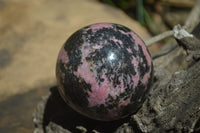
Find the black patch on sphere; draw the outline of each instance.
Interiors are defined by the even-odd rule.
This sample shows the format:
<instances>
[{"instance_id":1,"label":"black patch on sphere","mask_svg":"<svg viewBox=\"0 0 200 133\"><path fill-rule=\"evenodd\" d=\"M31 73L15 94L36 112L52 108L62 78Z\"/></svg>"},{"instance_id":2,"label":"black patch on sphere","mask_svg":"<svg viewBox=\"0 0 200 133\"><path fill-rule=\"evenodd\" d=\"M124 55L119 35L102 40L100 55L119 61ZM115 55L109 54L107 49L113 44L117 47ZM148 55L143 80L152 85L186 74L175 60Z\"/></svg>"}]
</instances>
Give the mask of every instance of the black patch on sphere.
<instances>
[{"instance_id":1,"label":"black patch on sphere","mask_svg":"<svg viewBox=\"0 0 200 133\"><path fill-rule=\"evenodd\" d=\"M87 107L88 105L88 91L91 91L91 85L86 83L83 79L77 77L72 74L69 69L66 69L62 63L58 63L57 69L60 69L62 73L65 73L65 75L64 79L60 78L63 77L60 75L56 76L60 79L57 80L62 83L59 84L62 85L64 89L65 94L67 101L73 104L78 106L79 107ZM64 81L64 82L61 81L65 80Z\"/></svg>"},{"instance_id":2,"label":"black patch on sphere","mask_svg":"<svg viewBox=\"0 0 200 133\"><path fill-rule=\"evenodd\" d=\"M146 86L147 85L142 84L142 83L140 80L137 86L136 85L135 91L131 97L130 101L133 102L139 102L137 100L142 98L144 94Z\"/></svg>"},{"instance_id":3,"label":"black patch on sphere","mask_svg":"<svg viewBox=\"0 0 200 133\"><path fill-rule=\"evenodd\" d=\"M141 46L139 44L138 46L139 50L139 54L140 58L144 59L143 60L142 64L140 61L139 64L139 68L138 66L139 69L139 73L141 78L141 80L148 71L149 73L149 69L150 69L148 65L146 57L143 51ZM145 67L142 65L145 64Z\"/></svg>"},{"instance_id":4,"label":"black patch on sphere","mask_svg":"<svg viewBox=\"0 0 200 133\"><path fill-rule=\"evenodd\" d=\"M95 108L97 114L107 114L108 112L107 108L102 104L100 106L96 106L96 110Z\"/></svg>"},{"instance_id":5,"label":"black patch on sphere","mask_svg":"<svg viewBox=\"0 0 200 133\"><path fill-rule=\"evenodd\" d=\"M81 58L82 54L80 48L83 43L82 34L83 36L83 30L80 30L71 35L70 37L66 42L64 45L64 48L67 52L69 57L69 61L68 63L72 68L75 71L77 71L78 67L81 63Z\"/></svg>"},{"instance_id":6,"label":"black patch on sphere","mask_svg":"<svg viewBox=\"0 0 200 133\"><path fill-rule=\"evenodd\" d=\"M141 82L140 80L138 84L138 85L135 89L135 91L132 95L130 100L131 102L131 103L125 106L120 106L123 108L122 113L122 115L126 115L131 113L135 113L142 105L145 99L146 99L145 95L146 97L145 87ZM141 99L140 100L140 101L137 100Z\"/></svg>"},{"instance_id":7,"label":"black patch on sphere","mask_svg":"<svg viewBox=\"0 0 200 133\"><path fill-rule=\"evenodd\" d=\"M120 25L115 25L116 29L124 31L125 33L130 32L132 31L128 28L124 26Z\"/></svg>"},{"instance_id":8,"label":"black patch on sphere","mask_svg":"<svg viewBox=\"0 0 200 133\"><path fill-rule=\"evenodd\" d=\"M108 113L108 108L106 107L102 104L101 105L97 105L95 106L89 107L87 111L91 113L87 115L91 115L89 116L95 118L105 119L105 116L107 119L107 116L106 116Z\"/></svg>"},{"instance_id":9,"label":"black patch on sphere","mask_svg":"<svg viewBox=\"0 0 200 133\"><path fill-rule=\"evenodd\" d=\"M153 68L153 64L151 64L152 69L151 67L151 69L150 78L148 79L147 88L148 89L147 92L148 90L147 95L150 90L151 86L153 82L153 72L154 74Z\"/></svg>"},{"instance_id":10,"label":"black patch on sphere","mask_svg":"<svg viewBox=\"0 0 200 133\"><path fill-rule=\"evenodd\" d=\"M123 106L122 109L121 115L124 116L126 116L127 114L131 114L130 115L136 112L138 111L136 110L140 109L138 108L142 106L141 105L140 103L131 103L126 106Z\"/></svg>"}]
</instances>

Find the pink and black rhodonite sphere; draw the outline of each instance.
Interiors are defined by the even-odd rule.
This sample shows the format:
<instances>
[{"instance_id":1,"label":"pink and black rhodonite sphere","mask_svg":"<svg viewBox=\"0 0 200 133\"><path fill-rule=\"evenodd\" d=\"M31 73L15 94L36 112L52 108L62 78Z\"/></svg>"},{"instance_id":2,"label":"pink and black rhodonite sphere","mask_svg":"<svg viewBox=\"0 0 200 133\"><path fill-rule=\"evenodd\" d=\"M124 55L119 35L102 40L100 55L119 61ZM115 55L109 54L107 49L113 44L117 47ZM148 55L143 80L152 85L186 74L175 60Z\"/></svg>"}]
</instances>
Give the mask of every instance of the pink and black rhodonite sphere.
<instances>
[{"instance_id":1,"label":"pink and black rhodonite sphere","mask_svg":"<svg viewBox=\"0 0 200 133\"><path fill-rule=\"evenodd\" d=\"M122 25L107 23L98 23L83 28L74 33L66 42L61 49L57 60L56 73L59 90L60 93L65 102L76 111L84 115L94 119L108 121L123 118L135 112L140 108L148 94L152 81L153 69L151 57L144 43L137 34Z\"/></svg>"}]
</instances>

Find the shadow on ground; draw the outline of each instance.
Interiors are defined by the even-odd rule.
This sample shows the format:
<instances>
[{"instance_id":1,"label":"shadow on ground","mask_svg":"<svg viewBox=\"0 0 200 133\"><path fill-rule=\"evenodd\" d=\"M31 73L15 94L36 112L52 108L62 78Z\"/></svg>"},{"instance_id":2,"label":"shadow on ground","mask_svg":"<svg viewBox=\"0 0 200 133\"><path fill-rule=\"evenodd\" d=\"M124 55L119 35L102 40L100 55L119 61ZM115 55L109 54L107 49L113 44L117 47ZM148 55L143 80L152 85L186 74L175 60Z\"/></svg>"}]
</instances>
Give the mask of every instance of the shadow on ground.
<instances>
[{"instance_id":1,"label":"shadow on ground","mask_svg":"<svg viewBox=\"0 0 200 133\"><path fill-rule=\"evenodd\" d=\"M32 90L25 93L19 94L6 99L6 100L0 102L0 133L26 133L33 132L34 128L34 125L32 120L34 111L37 106L38 102L42 100L41 99L42 96L47 94L49 90L48 87L42 87L40 88L32 89Z\"/></svg>"}]
</instances>

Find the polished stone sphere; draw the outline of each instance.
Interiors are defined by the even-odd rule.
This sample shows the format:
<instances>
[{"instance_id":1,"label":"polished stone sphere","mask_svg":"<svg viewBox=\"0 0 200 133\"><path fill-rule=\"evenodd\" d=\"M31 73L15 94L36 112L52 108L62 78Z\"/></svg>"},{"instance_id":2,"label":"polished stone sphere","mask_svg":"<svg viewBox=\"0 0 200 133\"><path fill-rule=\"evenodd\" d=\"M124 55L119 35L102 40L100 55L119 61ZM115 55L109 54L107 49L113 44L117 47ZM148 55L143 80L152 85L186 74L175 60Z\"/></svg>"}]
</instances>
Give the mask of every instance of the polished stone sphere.
<instances>
[{"instance_id":1,"label":"polished stone sphere","mask_svg":"<svg viewBox=\"0 0 200 133\"><path fill-rule=\"evenodd\" d=\"M57 59L56 74L59 91L62 97L67 104L76 111L88 117L98 120L108 121L123 118L137 111L141 106L147 97L152 81L153 69L152 60L147 48L141 38L135 33L126 27L121 25L109 23L96 23L98 24L93 24L76 31L66 42L61 49Z\"/></svg>"}]
</instances>

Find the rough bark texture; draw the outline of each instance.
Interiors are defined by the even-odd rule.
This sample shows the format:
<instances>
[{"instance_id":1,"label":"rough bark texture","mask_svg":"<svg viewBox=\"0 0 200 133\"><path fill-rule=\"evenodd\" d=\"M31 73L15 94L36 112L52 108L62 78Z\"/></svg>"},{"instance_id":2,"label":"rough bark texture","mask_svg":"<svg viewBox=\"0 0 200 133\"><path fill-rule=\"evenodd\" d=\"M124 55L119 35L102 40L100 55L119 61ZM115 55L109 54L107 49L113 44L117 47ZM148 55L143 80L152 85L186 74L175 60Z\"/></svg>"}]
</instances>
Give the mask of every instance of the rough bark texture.
<instances>
[{"instance_id":1,"label":"rough bark texture","mask_svg":"<svg viewBox=\"0 0 200 133\"><path fill-rule=\"evenodd\" d=\"M156 81L153 85L151 95L148 100L144 103L143 107L139 110L137 114L133 115L132 118L137 124L139 128L142 132L165 132L169 131L176 132L195 132L195 126L198 127L197 123L200 117L200 97L199 99L200 93L200 62L198 61L189 68L190 69L178 71L173 74L171 80L167 79L167 73L163 73L163 71L157 71L155 74Z\"/></svg>"}]
</instances>

